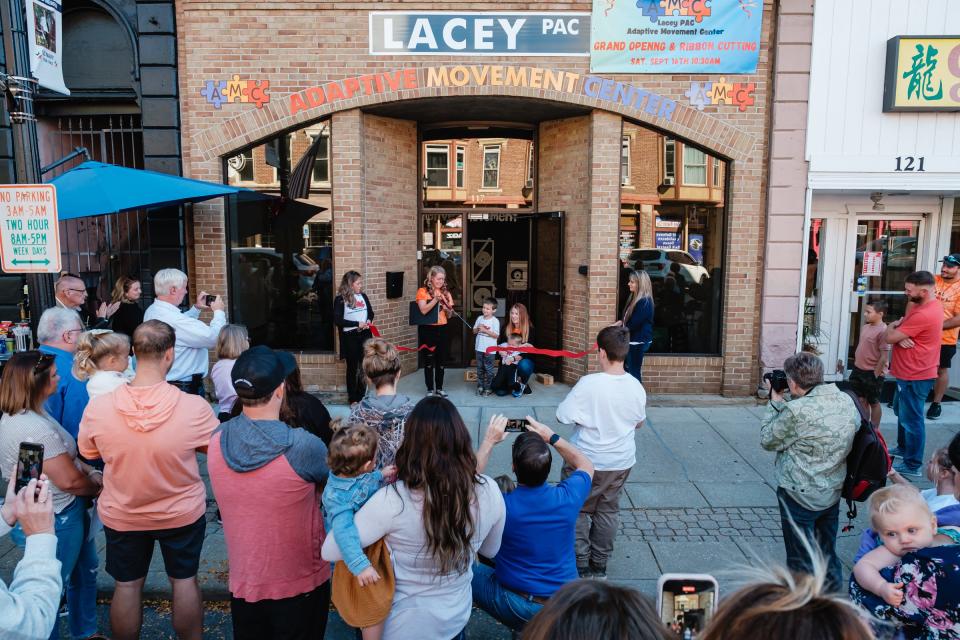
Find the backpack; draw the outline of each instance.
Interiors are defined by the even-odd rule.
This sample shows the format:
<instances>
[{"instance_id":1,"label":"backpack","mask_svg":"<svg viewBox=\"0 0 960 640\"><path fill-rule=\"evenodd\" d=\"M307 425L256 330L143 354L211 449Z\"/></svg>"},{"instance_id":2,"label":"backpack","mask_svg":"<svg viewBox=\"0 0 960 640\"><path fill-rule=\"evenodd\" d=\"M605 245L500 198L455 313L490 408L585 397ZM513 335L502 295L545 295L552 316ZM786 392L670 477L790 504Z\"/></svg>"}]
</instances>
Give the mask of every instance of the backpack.
<instances>
[{"instance_id":1,"label":"backpack","mask_svg":"<svg viewBox=\"0 0 960 640\"><path fill-rule=\"evenodd\" d=\"M846 473L840 496L846 500L848 509L847 516L851 521L857 516L857 508L854 502L864 502L877 490L885 486L892 461L889 455L887 446L881 433L872 423L869 415L855 394L849 390L845 392L852 398L860 416L860 424L854 437L852 447L846 459ZM843 531L853 528L848 525Z\"/></svg>"}]
</instances>

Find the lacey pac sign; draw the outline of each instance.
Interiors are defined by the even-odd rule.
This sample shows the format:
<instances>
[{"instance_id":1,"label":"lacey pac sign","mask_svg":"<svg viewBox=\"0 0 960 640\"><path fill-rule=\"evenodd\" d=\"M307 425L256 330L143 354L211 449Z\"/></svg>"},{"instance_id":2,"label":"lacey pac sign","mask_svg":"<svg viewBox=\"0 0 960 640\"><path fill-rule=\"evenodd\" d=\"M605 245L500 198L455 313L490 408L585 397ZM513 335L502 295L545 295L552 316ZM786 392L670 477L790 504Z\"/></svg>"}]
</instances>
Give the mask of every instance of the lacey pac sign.
<instances>
[{"instance_id":1,"label":"lacey pac sign","mask_svg":"<svg viewBox=\"0 0 960 640\"><path fill-rule=\"evenodd\" d=\"M370 12L369 17L369 51L371 55L462 55L589 56L590 26L590 14L573 12L415 12L393 11L389 12Z\"/></svg>"},{"instance_id":2,"label":"lacey pac sign","mask_svg":"<svg viewBox=\"0 0 960 640\"><path fill-rule=\"evenodd\" d=\"M2 260L2 271L9 273L55 273L60 271L61 266L55 186L49 184L33 185L0 185L0 256Z\"/></svg>"}]
</instances>

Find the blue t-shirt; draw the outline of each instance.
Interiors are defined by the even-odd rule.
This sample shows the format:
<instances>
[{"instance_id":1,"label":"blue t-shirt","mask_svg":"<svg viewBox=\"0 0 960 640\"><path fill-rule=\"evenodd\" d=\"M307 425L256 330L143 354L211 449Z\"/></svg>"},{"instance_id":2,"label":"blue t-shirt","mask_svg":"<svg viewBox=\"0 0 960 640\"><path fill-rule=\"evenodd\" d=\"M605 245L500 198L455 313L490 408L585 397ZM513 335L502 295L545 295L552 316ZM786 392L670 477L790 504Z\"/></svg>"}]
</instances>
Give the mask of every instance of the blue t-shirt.
<instances>
[{"instance_id":1,"label":"blue t-shirt","mask_svg":"<svg viewBox=\"0 0 960 640\"><path fill-rule=\"evenodd\" d=\"M549 597L565 584L578 578L574 548L577 517L590 492L592 479L586 472L578 470L558 485L544 484L535 488L520 485L512 492L504 495L506 507L506 520L500 549L495 558L496 576L499 582L509 589L536 596Z\"/></svg>"}]
</instances>

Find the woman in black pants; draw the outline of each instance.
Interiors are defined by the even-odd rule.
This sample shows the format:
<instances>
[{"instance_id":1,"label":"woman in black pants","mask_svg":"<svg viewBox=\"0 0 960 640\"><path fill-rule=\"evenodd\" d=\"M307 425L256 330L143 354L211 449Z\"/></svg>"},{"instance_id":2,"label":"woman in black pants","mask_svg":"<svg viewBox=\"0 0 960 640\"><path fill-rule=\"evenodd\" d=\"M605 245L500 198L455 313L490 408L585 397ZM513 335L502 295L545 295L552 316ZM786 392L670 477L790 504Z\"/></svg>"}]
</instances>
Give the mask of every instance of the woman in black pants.
<instances>
[{"instance_id":1,"label":"woman in black pants","mask_svg":"<svg viewBox=\"0 0 960 640\"><path fill-rule=\"evenodd\" d=\"M447 333L448 311L453 309L453 300L445 285L446 272L441 266L433 266L429 271L423 287L417 290L416 299L421 313L427 315L439 304L438 320L435 324L418 326L418 334L419 344L434 348L433 351L425 350L424 374L428 395L438 395L444 397L448 395L443 389L444 369L443 363L446 359L449 346Z\"/></svg>"},{"instance_id":2,"label":"woman in black pants","mask_svg":"<svg viewBox=\"0 0 960 640\"><path fill-rule=\"evenodd\" d=\"M369 326L374 318L374 312L367 296L362 291L362 277L360 273L351 270L344 274L334 304L334 321L338 328L340 344L340 358L347 360L346 379L349 403L352 407L365 396L366 386L360 372L363 355L363 343L372 336Z\"/></svg>"}]
</instances>

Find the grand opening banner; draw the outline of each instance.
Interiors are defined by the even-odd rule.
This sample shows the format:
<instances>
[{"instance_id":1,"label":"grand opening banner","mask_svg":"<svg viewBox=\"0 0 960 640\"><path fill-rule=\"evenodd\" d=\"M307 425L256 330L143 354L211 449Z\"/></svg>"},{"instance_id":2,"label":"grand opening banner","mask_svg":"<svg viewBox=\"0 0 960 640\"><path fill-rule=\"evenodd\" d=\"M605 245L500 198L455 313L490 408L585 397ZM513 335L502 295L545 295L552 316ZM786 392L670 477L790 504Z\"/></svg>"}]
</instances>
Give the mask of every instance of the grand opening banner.
<instances>
[{"instance_id":1,"label":"grand opening banner","mask_svg":"<svg viewBox=\"0 0 960 640\"><path fill-rule=\"evenodd\" d=\"M762 0L594 0L591 22L591 72L663 74L685 73L710 74L748 74L756 71L759 54L762 18Z\"/></svg>"}]
</instances>

